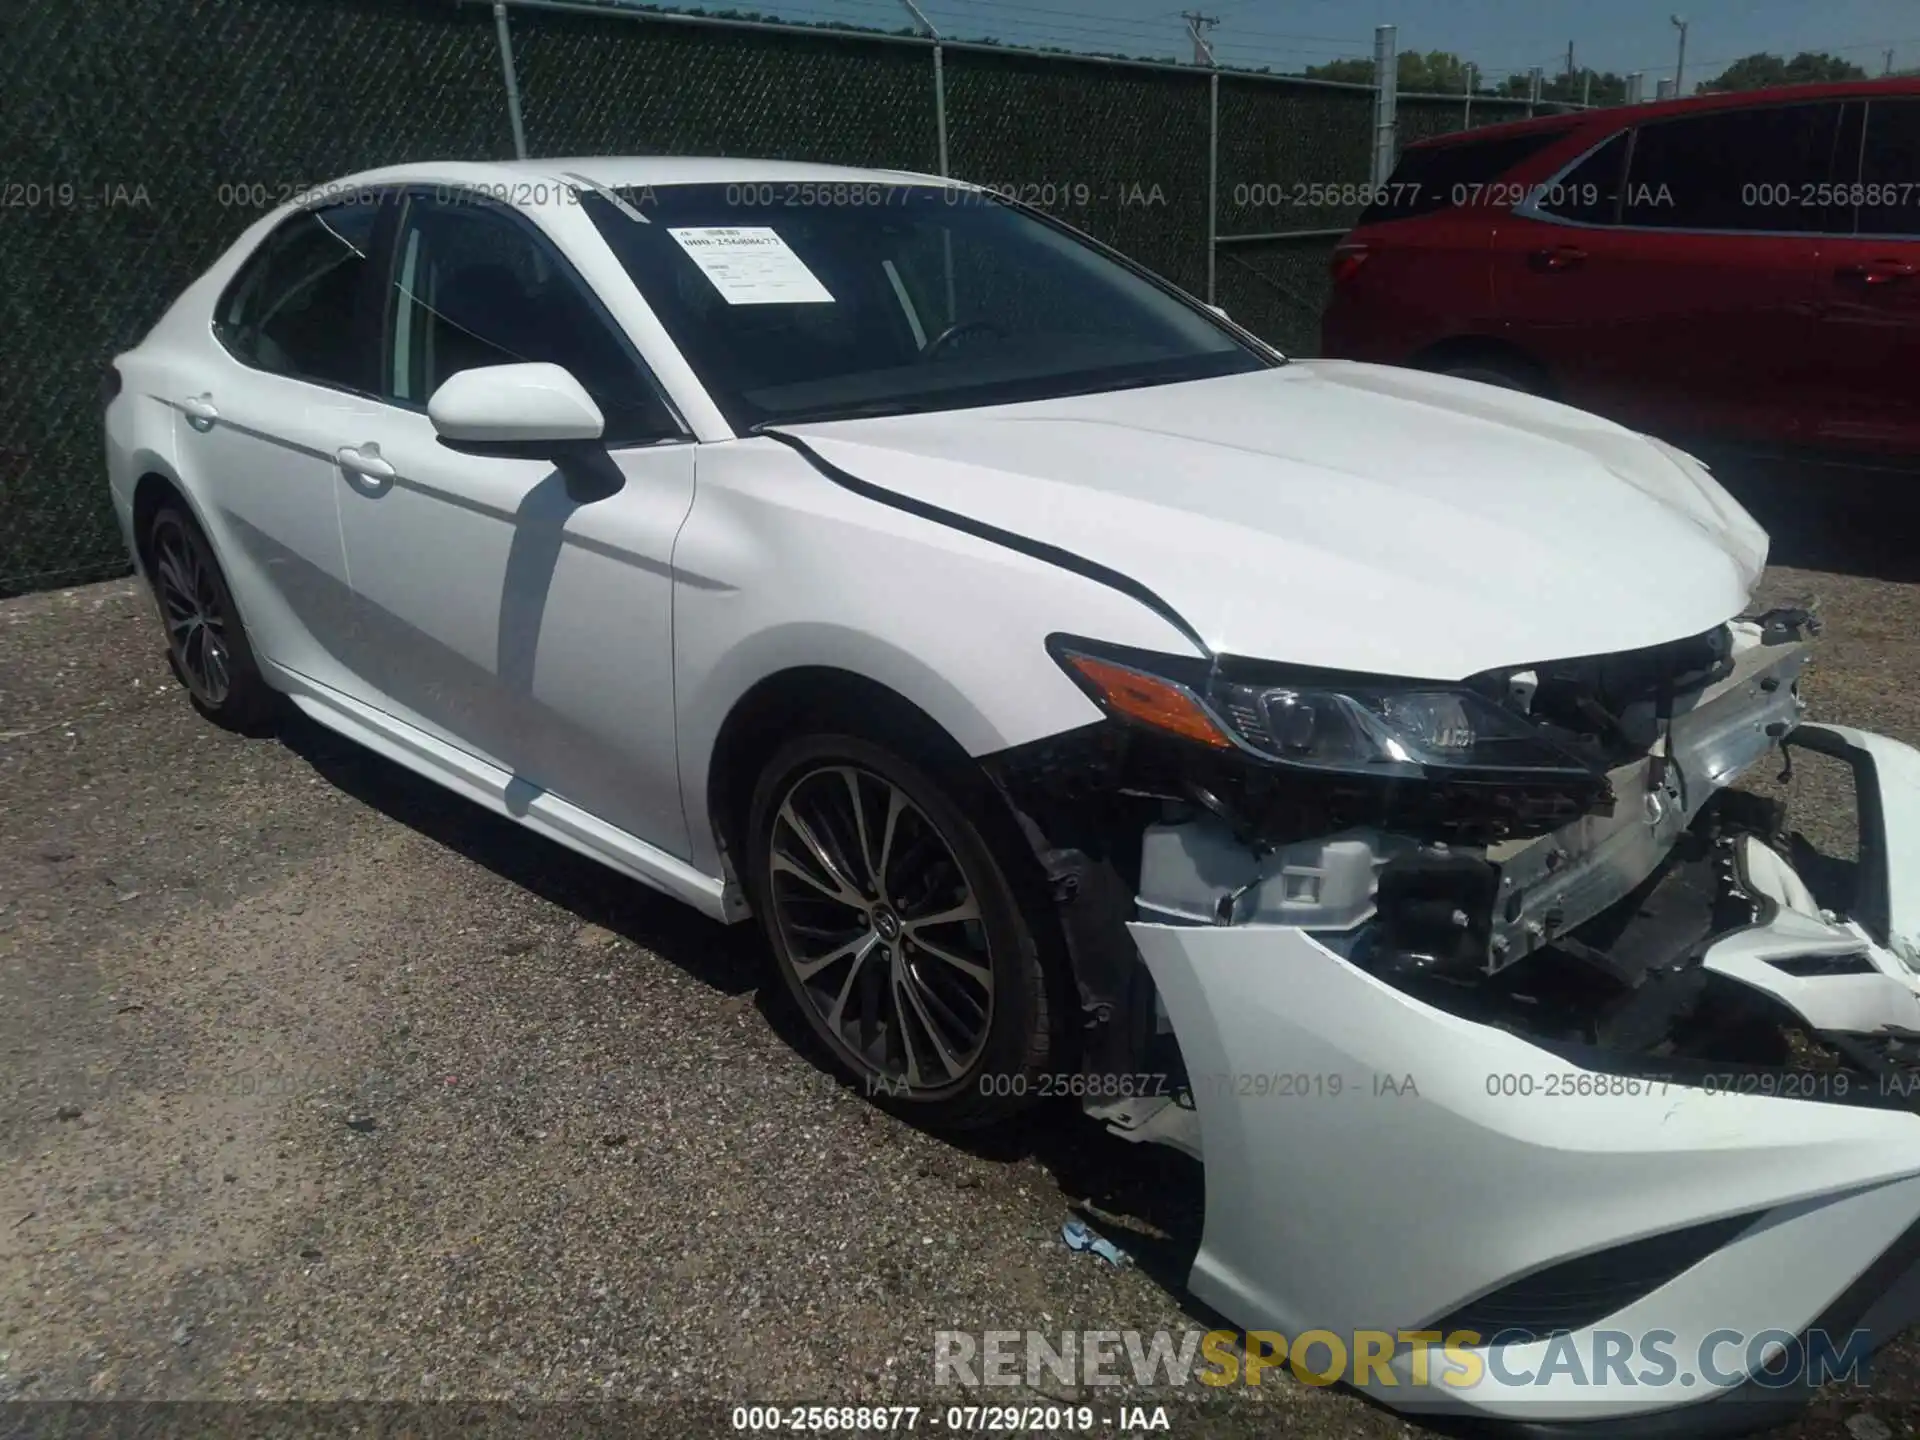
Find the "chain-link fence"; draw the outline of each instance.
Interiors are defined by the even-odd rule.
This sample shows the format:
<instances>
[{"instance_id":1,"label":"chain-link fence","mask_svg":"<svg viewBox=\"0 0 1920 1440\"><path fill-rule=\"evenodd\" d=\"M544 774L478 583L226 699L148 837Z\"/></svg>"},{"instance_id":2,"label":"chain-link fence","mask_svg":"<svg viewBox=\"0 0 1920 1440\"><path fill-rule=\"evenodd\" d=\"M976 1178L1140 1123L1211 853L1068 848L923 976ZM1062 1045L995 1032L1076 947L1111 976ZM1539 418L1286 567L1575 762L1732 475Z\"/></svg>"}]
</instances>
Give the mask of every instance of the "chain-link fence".
<instances>
[{"instance_id":1,"label":"chain-link fence","mask_svg":"<svg viewBox=\"0 0 1920 1440\"><path fill-rule=\"evenodd\" d=\"M1375 99L1372 89L1222 72L1201 69L949 44L919 38L595 10L592 5L511 0L509 73L492 7L467 0L15 0L0 19L8 123L0 147L0 445L0 595L102 577L127 569L103 487L98 387L111 356L138 341L176 294L256 217L312 185L377 165L434 157L508 158L516 151L506 75L516 77L529 154L688 153L751 155L936 171L943 127L952 173L1015 192L1219 303L1284 349L1312 349L1332 236L1352 223L1371 162ZM1399 132L1408 139L1525 114L1525 102L1401 97Z\"/></svg>"}]
</instances>

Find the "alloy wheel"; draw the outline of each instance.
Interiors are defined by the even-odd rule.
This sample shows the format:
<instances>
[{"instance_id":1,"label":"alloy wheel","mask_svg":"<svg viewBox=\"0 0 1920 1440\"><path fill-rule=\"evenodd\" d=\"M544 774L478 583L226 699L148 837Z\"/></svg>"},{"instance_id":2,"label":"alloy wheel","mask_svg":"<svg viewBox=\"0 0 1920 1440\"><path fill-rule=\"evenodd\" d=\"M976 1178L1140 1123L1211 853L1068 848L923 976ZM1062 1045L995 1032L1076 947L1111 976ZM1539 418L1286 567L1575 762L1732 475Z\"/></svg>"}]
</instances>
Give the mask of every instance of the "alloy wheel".
<instances>
[{"instance_id":1,"label":"alloy wheel","mask_svg":"<svg viewBox=\"0 0 1920 1440\"><path fill-rule=\"evenodd\" d=\"M170 645L188 686L205 705L218 708L226 699L231 687L231 656L226 619L210 562L194 539L178 523L160 526L155 538L155 579Z\"/></svg>"},{"instance_id":2,"label":"alloy wheel","mask_svg":"<svg viewBox=\"0 0 1920 1440\"><path fill-rule=\"evenodd\" d=\"M862 766L839 764L809 770L791 784L773 813L769 873L774 918L800 992L819 1023L860 1069L911 1097L932 1097L958 1088L985 1050L993 1019L994 979L987 935L975 888L937 827L899 786Z\"/></svg>"}]
</instances>

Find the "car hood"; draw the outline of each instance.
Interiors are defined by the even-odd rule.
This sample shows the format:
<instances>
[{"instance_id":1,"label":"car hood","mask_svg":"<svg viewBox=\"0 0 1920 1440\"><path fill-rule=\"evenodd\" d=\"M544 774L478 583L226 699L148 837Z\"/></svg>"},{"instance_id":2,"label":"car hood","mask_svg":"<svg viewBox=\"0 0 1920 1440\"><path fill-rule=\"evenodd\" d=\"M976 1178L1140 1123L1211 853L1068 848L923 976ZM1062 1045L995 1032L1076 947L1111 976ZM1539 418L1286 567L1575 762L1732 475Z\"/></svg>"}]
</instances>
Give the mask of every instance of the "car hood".
<instances>
[{"instance_id":1,"label":"car hood","mask_svg":"<svg viewBox=\"0 0 1920 1440\"><path fill-rule=\"evenodd\" d=\"M1417 371L1336 361L1310 361L1219 379L1013 405L786 427L831 464L870 484L1064 550L1128 575L1170 603L1216 652L1382 674L1456 680L1486 669L1642 647L1704 631L1741 611L1765 561L1767 536L1700 466L1670 447L1583 412L1516 392Z\"/></svg>"}]
</instances>

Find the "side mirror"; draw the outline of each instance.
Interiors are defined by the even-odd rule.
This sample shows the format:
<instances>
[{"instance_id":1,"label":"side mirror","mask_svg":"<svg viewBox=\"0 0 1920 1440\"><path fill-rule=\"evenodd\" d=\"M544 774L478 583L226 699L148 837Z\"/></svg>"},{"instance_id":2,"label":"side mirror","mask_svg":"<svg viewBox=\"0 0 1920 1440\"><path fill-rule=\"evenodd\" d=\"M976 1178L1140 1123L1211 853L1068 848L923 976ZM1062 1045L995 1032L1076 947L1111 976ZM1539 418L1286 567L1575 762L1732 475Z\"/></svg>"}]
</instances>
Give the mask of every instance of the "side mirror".
<instances>
[{"instance_id":1,"label":"side mirror","mask_svg":"<svg viewBox=\"0 0 1920 1440\"><path fill-rule=\"evenodd\" d=\"M580 384L564 367L549 363L516 363L463 370L448 378L429 399L428 414L442 445L464 453L486 456L554 460L582 455L582 451L596 449L606 427L601 410Z\"/></svg>"}]
</instances>

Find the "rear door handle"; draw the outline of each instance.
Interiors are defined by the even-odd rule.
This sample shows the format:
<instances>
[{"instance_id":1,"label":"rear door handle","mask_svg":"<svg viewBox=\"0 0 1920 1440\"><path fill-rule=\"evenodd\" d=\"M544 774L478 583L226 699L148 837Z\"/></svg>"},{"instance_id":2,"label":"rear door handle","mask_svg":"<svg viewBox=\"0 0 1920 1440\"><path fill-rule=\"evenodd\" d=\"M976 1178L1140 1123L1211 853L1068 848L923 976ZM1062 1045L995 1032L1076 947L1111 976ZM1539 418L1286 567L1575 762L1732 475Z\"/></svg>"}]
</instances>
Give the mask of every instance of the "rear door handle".
<instances>
[{"instance_id":1,"label":"rear door handle","mask_svg":"<svg viewBox=\"0 0 1920 1440\"><path fill-rule=\"evenodd\" d=\"M219 412L212 402L210 393L185 398L180 403L180 407L194 429L203 432L210 430L219 418Z\"/></svg>"},{"instance_id":2,"label":"rear door handle","mask_svg":"<svg viewBox=\"0 0 1920 1440\"><path fill-rule=\"evenodd\" d=\"M397 473L393 466L380 457L378 444L368 443L359 447L350 446L342 447L336 452L336 459L343 470L350 474L356 474L372 479L386 481L394 479Z\"/></svg>"},{"instance_id":3,"label":"rear door handle","mask_svg":"<svg viewBox=\"0 0 1920 1440\"><path fill-rule=\"evenodd\" d=\"M1840 266L1836 269L1835 275L1838 280L1875 286L1897 283L1915 275L1915 267L1907 262L1884 259Z\"/></svg>"},{"instance_id":4,"label":"rear door handle","mask_svg":"<svg viewBox=\"0 0 1920 1440\"><path fill-rule=\"evenodd\" d=\"M1566 271L1580 268L1587 258L1587 252L1573 246L1556 246L1532 252L1529 258L1529 266L1538 271Z\"/></svg>"}]
</instances>

